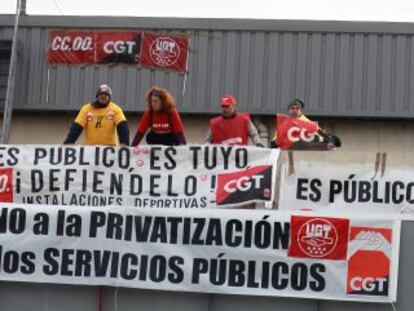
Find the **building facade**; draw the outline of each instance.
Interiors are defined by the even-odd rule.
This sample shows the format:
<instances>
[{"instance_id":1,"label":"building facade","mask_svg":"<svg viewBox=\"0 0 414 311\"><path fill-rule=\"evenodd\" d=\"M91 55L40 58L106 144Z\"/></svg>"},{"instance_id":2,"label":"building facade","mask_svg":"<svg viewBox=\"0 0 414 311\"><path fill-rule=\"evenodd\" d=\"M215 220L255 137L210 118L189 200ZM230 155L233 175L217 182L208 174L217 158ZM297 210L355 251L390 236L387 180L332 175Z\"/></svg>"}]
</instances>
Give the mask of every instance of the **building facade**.
<instances>
[{"instance_id":1,"label":"building facade","mask_svg":"<svg viewBox=\"0 0 414 311\"><path fill-rule=\"evenodd\" d=\"M306 114L321 121L328 130L344 137L344 144L351 150L361 147L355 136L371 149L396 150L395 133L398 132L401 140L411 142L411 120L414 116L414 25L406 23L381 23L249 20L156 18L22 16L19 30L16 84L13 103L14 113L10 142L21 143L61 143L78 107L92 99L98 84L108 83L114 91L114 100L120 104L127 113L133 131L141 113L145 108L144 98L146 90L154 84L170 89L176 99L179 111L184 114L184 121L190 143L201 143L207 128L208 117L219 112L218 101L222 95L230 93L237 97L240 109L260 118L255 121L265 125L270 136L273 131L273 115L285 111L286 103L297 96L306 102ZM113 30L130 29L175 34L184 34L190 36L190 50L188 74L140 68L132 65L66 66L47 66L48 31L54 29L102 29ZM2 15L0 23L0 41L10 41L12 37L13 15ZM53 137L48 131L53 126Z\"/></svg>"},{"instance_id":2,"label":"building facade","mask_svg":"<svg viewBox=\"0 0 414 311\"><path fill-rule=\"evenodd\" d=\"M287 102L295 97L302 98L306 103L306 114L320 121L323 128L342 137L343 148L337 152L337 161L345 164L352 161L352 152L365 150L374 168L375 154L391 152L404 158L412 152L414 125L414 24L400 23L378 23L246 20L110 17L23 16L19 27L17 69L10 143L27 144L61 144L80 105L93 99L98 85L105 82L113 88L114 98L126 111L132 134L145 106L144 99L146 90L154 84L167 88L174 94L186 128L186 135L190 143L202 143L208 127L208 119L219 112L218 102L222 95L230 93L237 97L240 110L250 112L261 129L262 138L268 141L274 130L273 120L276 113L285 111ZM130 29L191 36L188 74L138 68L130 65L70 66L47 66L48 31L54 29ZM125 289L105 288L103 310L178 310L182 311L261 310L392 310L392 305L257 297L180 293ZM96 287L42 285L0 282L0 310L92 310L97 308ZM414 255L410 242L414 229L412 223L404 223L402 235L400 274L397 310L411 311L414 300L411 290L414 283L414 273L411 267ZM7 57L13 30L13 15L0 15L0 40L7 51L3 54ZM0 104L2 105L7 69L3 64L0 68Z\"/></svg>"}]
</instances>

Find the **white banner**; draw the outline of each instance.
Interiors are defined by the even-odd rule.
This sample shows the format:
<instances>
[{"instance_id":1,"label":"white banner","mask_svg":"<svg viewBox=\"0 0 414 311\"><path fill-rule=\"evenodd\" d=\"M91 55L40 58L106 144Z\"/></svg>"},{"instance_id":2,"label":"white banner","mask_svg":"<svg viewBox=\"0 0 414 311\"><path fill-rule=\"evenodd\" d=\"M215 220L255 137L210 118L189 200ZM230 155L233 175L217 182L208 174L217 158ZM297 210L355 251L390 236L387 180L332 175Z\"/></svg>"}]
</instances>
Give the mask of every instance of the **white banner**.
<instances>
[{"instance_id":1,"label":"white banner","mask_svg":"<svg viewBox=\"0 0 414 311\"><path fill-rule=\"evenodd\" d=\"M0 280L11 281L115 286L150 289L247 295L278 296L380 302L396 301L400 223L388 215L374 214L345 214L340 217L330 215L310 214L292 215L286 211L248 210L223 210L205 209L189 210L112 207L96 207L1 204L0 209Z\"/></svg>"},{"instance_id":2,"label":"white banner","mask_svg":"<svg viewBox=\"0 0 414 311\"><path fill-rule=\"evenodd\" d=\"M42 146L9 145L0 147L0 202L40 204L91 206L102 206L109 205L163 208L201 208L237 206L253 202L272 202L274 197L276 163L279 155L278 151L264 148L200 145L174 147L152 146L143 146L132 148L69 146L60 146L46 145Z\"/></svg>"},{"instance_id":3,"label":"white banner","mask_svg":"<svg viewBox=\"0 0 414 311\"><path fill-rule=\"evenodd\" d=\"M354 209L375 212L414 213L414 180L412 168L404 167L388 167L384 173L375 173L373 169L374 165L370 162L365 163L351 160L347 163L340 163L322 162L305 159L295 160L294 165L294 172L289 172L289 164L284 163L281 168L281 180L280 185L279 208L294 210L307 209L318 210L335 209L347 210Z\"/></svg>"}]
</instances>

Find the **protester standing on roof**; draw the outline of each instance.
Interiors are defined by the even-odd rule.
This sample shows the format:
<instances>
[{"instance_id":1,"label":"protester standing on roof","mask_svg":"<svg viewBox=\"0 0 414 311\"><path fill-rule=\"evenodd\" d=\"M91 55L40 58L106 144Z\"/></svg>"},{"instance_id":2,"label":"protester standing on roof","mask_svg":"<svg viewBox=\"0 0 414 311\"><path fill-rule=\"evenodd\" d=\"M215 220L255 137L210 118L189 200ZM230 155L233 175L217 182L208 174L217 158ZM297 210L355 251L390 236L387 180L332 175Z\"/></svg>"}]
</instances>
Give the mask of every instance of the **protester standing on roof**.
<instances>
[{"instance_id":1,"label":"protester standing on roof","mask_svg":"<svg viewBox=\"0 0 414 311\"><path fill-rule=\"evenodd\" d=\"M317 122L312 121L303 114L303 110L305 105L303 101L299 99L294 99L288 103L287 111L287 115L279 114L277 115L275 128L276 130L274 137L271 143L271 147L275 148L280 147L283 149L288 149L292 145L291 136L300 136L300 129L305 129L307 134L316 134L322 139L319 142L325 145L326 149L332 149L336 147L340 147L341 145L339 138L334 135L328 134L320 127ZM303 147L303 142L299 142L299 137L295 137L299 144ZM295 127L298 129L289 132L289 127L291 128ZM286 133L290 133L287 136Z\"/></svg>"},{"instance_id":2,"label":"protester standing on roof","mask_svg":"<svg viewBox=\"0 0 414 311\"><path fill-rule=\"evenodd\" d=\"M148 106L139 123L136 134L131 145L136 146L139 144L145 135L147 144L152 145L165 145L169 146L176 145L186 145L186 140L184 134L184 128L173 97L167 90L154 86L147 92L146 101Z\"/></svg>"},{"instance_id":3,"label":"protester standing on roof","mask_svg":"<svg viewBox=\"0 0 414 311\"><path fill-rule=\"evenodd\" d=\"M220 104L222 111L222 115L212 118L210 121L210 126L205 142L215 144L240 145L248 145L248 138L250 137L254 145L260 147L264 147L261 141L256 128L251 121L249 115L245 113L239 113L237 110L237 103L235 97L231 95L226 95L221 99Z\"/></svg>"},{"instance_id":4,"label":"protester standing on roof","mask_svg":"<svg viewBox=\"0 0 414 311\"><path fill-rule=\"evenodd\" d=\"M85 145L104 145L113 146L117 145L117 134L120 145L129 146L129 128L124 114L122 110L118 105L111 101L112 91L108 85L103 84L98 87L95 101L84 105L80 110L63 144L74 144L82 132L85 128Z\"/></svg>"}]
</instances>

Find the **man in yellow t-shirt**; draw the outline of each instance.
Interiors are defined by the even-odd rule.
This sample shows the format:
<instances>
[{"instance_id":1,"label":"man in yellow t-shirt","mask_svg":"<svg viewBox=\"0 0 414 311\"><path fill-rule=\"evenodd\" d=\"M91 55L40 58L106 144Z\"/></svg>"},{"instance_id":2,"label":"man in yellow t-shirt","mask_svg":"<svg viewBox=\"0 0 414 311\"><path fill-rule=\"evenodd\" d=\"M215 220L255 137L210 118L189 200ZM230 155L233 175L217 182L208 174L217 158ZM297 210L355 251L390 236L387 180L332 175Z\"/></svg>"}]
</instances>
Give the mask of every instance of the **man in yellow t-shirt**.
<instances>
[{"instance_id":1,"label":"man in yellow t-shirt","mask_svg":"<svg viewBox=\"0 0 414 311\"><path fill-rule=\"evenodd\" d=\"M85 131L85 145L106 145L113 146L117 145L117 135L118 133L119 144L129 146L129 131L127 121L121 108L116 104L111 101L112 91L110 87L104 84L100 86L96 94L96 101L84 105L79 112L63 144L74 144L84 129Z\"/></svg>"}]
</instances>

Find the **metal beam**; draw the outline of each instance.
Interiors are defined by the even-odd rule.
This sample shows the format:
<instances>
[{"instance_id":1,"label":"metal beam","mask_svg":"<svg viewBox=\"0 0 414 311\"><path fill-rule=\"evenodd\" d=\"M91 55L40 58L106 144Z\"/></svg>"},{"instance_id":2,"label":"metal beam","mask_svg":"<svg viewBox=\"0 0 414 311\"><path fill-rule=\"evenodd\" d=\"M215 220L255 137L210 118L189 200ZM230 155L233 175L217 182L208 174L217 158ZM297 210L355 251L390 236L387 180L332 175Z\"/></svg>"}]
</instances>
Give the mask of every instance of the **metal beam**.
<instances>
[{"instance_id":1,"label":"metal beam","mask_svg":"<svg viewBox=\"0 0 414 311\"><path fill-rule=\"evenodd\" d=\"M19 22L19 18L21 11L21 0L17 0L16 14L15 17L12 45L9 70L7 85L5 104L4 111L3 119L2 130L0 141L3 144L7 144L9 140L11 120L12 114L14 93L15 75L16 50L17 42L17 35Z\"/></svg>"}]
</instances>

